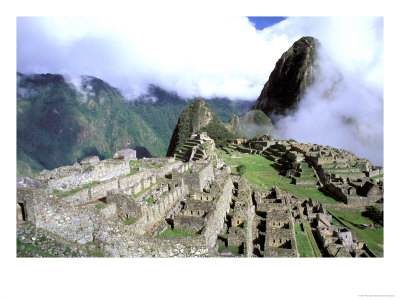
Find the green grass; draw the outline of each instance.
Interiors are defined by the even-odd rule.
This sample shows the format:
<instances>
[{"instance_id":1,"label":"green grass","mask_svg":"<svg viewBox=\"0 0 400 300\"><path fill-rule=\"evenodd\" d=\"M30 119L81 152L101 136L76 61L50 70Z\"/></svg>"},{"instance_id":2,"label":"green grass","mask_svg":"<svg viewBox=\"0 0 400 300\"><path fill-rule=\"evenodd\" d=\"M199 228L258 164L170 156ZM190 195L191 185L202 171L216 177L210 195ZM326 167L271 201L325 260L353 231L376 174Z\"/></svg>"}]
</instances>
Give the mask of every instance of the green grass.
<instances>
[{"instance_id":1,"label":"green grass","mask_svg":"<svg viewBox=\"0 0 400 300\"><path fill-rule=\"evenodd\" d=\"M232 246L230 245L226 247L223 245L219 245L218 250L218 252L222 252L225 249L229 249L233 255L238 255L239 253L239 247L235 246Z\"/></svg>"},{"instance_id":2,"label":"green grass","mask_svg":"<svg viewBox=\"0 0 400 300\"><path fill-rule=\"evenodd\" d=\"M58 198L64 198L75 194L85 189L87 189L95 186L101 183L97 182L92 182L90 183L84 184L82 187L73 189L66 191L62 191L55 189L54 188L53 192Z\"/></svg>"},{"instance_id":3,"label":"green grass","mask_svg":"<svg viewBox=\"0 0 400 300\"><path fill-rule=\"evenodd\" d=\"M146 199L146 201L147 205L151 205L155 203L155 199L152 197L150 197Z\"/></svg>"},{"instance_id":4,"label":"green grass","mask_svg":"<svg viewBox=\"0 0 400 300\"><path fill-rule=\"evenodd\" d=\"M156 238L166 237L177 236L182 237L195 236L196 234L197 233L182 230L178 229L175 229L167 228L165 231L159 234L155 235Z\"/></svg>"},{"instance_id":5,"label":"green grass","mask_svg":"<svg viewBox=\"0 0 400 300\"><path fill-rule=\"evenodd\" d=\"M18 255L21 257L32 257L35 255L33 254L38 254L42 257L55 257L55 256L34 245L26 243L21 242L18 238L17 241L17 252L21 253ZM24 249L22 251L22 247L23 245Z\"/></svg>"},{"instance_id":6,"label":"green grass","mask_svg":"<svg viewBox=\"0 0 400 300\"><path fill-rule=\"evenodd\" d=\"M313 256L318 257L322 257L322 255L314 238L309 224L308 223L308 222L303 220L303 225L305 230L307 234L307 238L312 249L313 255Z\"/></svg>"},{"instance_id":7,"label":"green grass","mask_svg":"<svg viewBox=\"0 0 400 300\"><path fill-rule=\"evenodd\" d=\"M223 245L219 245L218 248L218 252L221 252L225 249L227 248Z\"/></svg>"},{"instance_id":8,"label":"green grass","mask_svg":"<svg viewBox=\"0 0 400 300\"><path fill-rule=\"evenodd\" d=\"M228 166L237 165L242 165L246 166L245 176L251 184L264 191L269 190L274 186L276 186L280 189L288 192L299 198L312 198L324 204L335 204L340 203L333 198L324 194L316 188L314 189L303 189L291 183L292 179L279 175L260 175L260 173L276 173L276 170L271 166L275 163L259 155L243 154L241 158L232 159L230 156L225 154L221 150L220 154ZM237 167L231 167L232 172L237 172Z\"/></svg>"},{"instance_id":9,"label":"green grass","mask_svg":"<svg viewBox=\"0 0 400 300\"><path fill-rule=\"evenodd\" d=\"M381 178L384 176L382 174L378 174L380 175L376 175L369 178L376 179Z\"/></svg>"},{"instance_id":10,"label":"green grass","mask_svg":"<svg viewBox=\"0 0 400 300\"><path fill-rule=\"evenodd\" d=\"M355 232L358 238L367 243L368 247L378 255L383 255L383 248L379 245L383 245L383 226L377 229L363 228L356 225L363 224L372 224L373 222L369 219L361 215L361 212L351 212L329 209L328 208L329 213L333 215L337 219L344 225L349 228Z\"/></svg>"},{"instance_id":11,"label":"green grass","mask_svg":"<svg viewBox=\"0 0 400 300\"><path fill-rule=\"evenodd\" d=\"M347 211L339 210L329 209L329 212L337 217L341 218L339 219L344 219L356 224L373 224L373 223L369 218L362 216L362 212L356 211Z\"/></svg>"},{"instance_id":12,"label":"green grass","mask_svg":"<svg viewBox=\"0 0 400 300\"><path fill-rule=\"evenodd\" d=\"M239 247L235 246L228 246L227 248L231 250L232 254L237 255L239 254Z\"/></svg>"},{"instance_id":13,"label":"green grass","mask_svg":"<svg viewBox=\"0 0 400 300\"><path fill-rule=\"evenodd\" d=\"M148 188L142 190L139 192L135 194L132 193L133 197L136 198L140 196L150 190L150 188L155 184L150 185Z\"/></svg>"},{"instance_id":14,"label":"green grass","mask_svg":"<svg viewBox=\"0 0 400 300\"><path fill-rule=\"evenodd\" d=\"M123 220L124 225L130 225L137 221L140 217L136 217L138 218L127 218Z\"/></svg>"},{"instance_id":15,"label":"green grass","mask_svg":"<svg viewBox=\"0 0 400 300\"><path fill-rule=\"evenodd\" d=\"M105 203L98 203L100 204L96 204L95 207L95 208L100 209L104 208L107 204Z\"/></svg>"},{"instance_id":16,"label":"green grass","mask_svg":"<svg viewBox=\"0 0 400 300\"><path fill-rule=\"evenodd\" d=\"M104 255L101 251L101 249L99 245L94 241L86 243L86 245L88 253L87 257L104 257ZM91 245L95 245L95 249L93 250L89 250L89 247L87 247Z\"/></svg>"},{"instance_id":17,"label":"green grass","mask_svg":"<svg viewBox=\"0 0 400 300\"><path fill-rule=\"evenodd\" d=\"M313 250L311 246L308 238L307 235L302 234L300 233L296 233L295 235L296 239L297 247L300 257L315 257L313 254Z\"/></svg>"},{"instance_id":18,"label":"green grass","mask_svg":"<svg viewBox=\"0 0 400 300\"><path fill-rule=\"evenodd\" d=\"M311 176L307 177L305 176L303 177L294 177L296 180L297 181L309 180L313 180L317 181L317 178L315 176Z\"/></svg>"},{"instance_id":19,"label":"green grass","mask_svg":"<svg viewBox=\"0 0 400 300\"><path fill-rule=\"evenodd\" d=\"M314 172L312 168L307 166L306 167L302 167L301 171L302 169L302 172Z\"/></svg>"},{"instance_id":20,"label":"green grass","mask_svg":"<svg viewBox=\"0 0 400 300\"><path fill-rule=\"evenodd\" d=\"M130 168L130 174L129 172L128 176L133 175L139 172L139 167L142 167L143 166L143 162L138 160L132 160L129 162Z\"/></svg>"},{"instance_id":21,"label":"green grass","mask_svg":"<svg viewBox=\"0 0 400 300\"><path fill-rule=\"evenodd\" d=\"M133 175L139 172L139 167L133 167L135 168L130 168L130 172L127 176Z\"/></svg>"}]
</instances>

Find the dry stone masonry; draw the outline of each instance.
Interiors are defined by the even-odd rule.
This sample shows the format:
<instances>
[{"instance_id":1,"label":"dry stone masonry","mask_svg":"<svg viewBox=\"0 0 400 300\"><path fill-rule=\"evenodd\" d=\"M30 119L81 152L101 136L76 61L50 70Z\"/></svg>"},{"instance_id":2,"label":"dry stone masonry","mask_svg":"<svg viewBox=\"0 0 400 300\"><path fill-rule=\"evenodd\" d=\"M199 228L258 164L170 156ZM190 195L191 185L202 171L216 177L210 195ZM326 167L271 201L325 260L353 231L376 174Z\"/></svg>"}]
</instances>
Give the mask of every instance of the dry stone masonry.
<instances>
[{"instance_id":1,"label":"dry stone masonry","mask_svg":"<svg viewBox=\"0 0 400 300\"><path fill-rule=\"evenodd\" d=\"M376 257L374 251L349 228L333 222L333 217L324 205L310 198L299 198L274 186L269 190L261 190L251 185L246 178L233 172L216 153L214 141L204 134L193 134L190 154L180 157L136 159L135 150L127 149L116 152L113 158L100 161L98 157L89 157L74 165L41 172L34 178L17 178L17 256L24 256L34 250L36 256L181 257L300 257L299 242L302 238L311 241L313 256L349 257ZM304 189L319 188L341 202L343 206L356 207L383 202L383 167L373 166L367 159L360 159L348 151L311 144L276 140L271 136L263 136L252 140L236 140L234 157L240 157L241 153L260 155L273 162L281 175L292 179L292 184ZM199 148L202 144L202 155L197 155ZM259 172L263 177L269 173Z\"/></svg>"}]
</instances>

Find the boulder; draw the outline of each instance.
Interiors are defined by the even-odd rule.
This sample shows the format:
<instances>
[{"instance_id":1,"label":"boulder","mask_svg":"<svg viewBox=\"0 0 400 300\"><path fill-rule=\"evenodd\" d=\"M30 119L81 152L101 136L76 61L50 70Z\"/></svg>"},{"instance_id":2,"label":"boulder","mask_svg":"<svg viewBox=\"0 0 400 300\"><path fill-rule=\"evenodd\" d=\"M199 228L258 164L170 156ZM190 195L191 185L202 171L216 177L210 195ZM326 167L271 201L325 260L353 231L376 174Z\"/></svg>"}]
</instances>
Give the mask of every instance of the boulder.
<instances>
[{"instance_id":1,"label":"boulder","mask_svg":"<svg viewBox=\"0 0 400 300\"><path fill-rule=\"evenodd\" d=\"M24 177L17 177L17 188L26 188L39 189L43 188L43 186L41 182L30 178Z\"/></svg>"},{"instance_id":2,"label":"boulder","mask_svg":"<svg viewBox=\"0 0 400 300\"><path fill-rule=\"evenodd\" d=\"M136 150L128 149L124 149L116 152L113 157L115 159L122 159L130 161L131 160L136 160Z\"/></svg>"},{"instance_id":3,"label":"boulder","mask_svg":"<svg viewBox=\"0 0 400 300\"><path fill-rule=\"evenodd\" d=\"M100 160L98 156L88 156L90 157L86 157L79 163L82 165L86 164L95 165L100 162Z\"/></svg>"}]
</instances>

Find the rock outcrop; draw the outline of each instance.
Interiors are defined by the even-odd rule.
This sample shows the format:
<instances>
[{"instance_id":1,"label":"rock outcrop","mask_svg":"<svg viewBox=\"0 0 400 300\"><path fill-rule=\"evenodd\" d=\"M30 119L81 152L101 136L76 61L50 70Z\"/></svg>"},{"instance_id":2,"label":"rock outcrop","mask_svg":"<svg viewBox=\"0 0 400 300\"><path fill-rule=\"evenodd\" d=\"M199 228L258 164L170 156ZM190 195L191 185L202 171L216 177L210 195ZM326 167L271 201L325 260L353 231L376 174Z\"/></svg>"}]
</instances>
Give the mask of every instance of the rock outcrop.
<instances>
[{"instance_id":1,"label":"rock outcrop","mask_svg":"<svg viewBox=\"0 0 400 300\"><path fill-rule=\"evenodd\" d=\"M290 111L295 109L307 87L311 85L314 81L313 67L314 68L317 55L317 50L320 44L314 37L302 37L291 46L282 56L277 62L276 65L262 91L253 109L260 109L271 118L277 115L285 115Z\"/></svg>"},{"instance_id":2,"label":"rock outcrop","mask_svg":"<svg viewBox=\"0 0 400 300\"><path fill-rule=\"evenodd\" d=\"M262 135L269 134L273 128L271 120L267 115L260 110L251 110L240 116L234 115L228 123L228 129L237 136L241 138L250 138L256 136Z\"/></svg>"},{"instance_id":3,"label":"rock outcrop","mask_svg":"<svg viewBox=\"0 0 400 300\"><path fill-rule=\"evenodd\" d=\"M113 158L118 159L129 160L127 161L133 160L137 160L136 155L136 151L131 149L123 149L118 151L114 154Z\"/></svg>"},{"instance_id":4,"label":"rock outcrop","mask_svg":"<svg viewBox=\"0 0 400 300\"><path fill-rule=\"evenodd\" d=\"M203 99L196 99L186 107L179 118L178 122L172 135L166 156L173 156L177 149L183 146L186 140L190 138L192 134L202 131L207 132L210 137L215 140L216 146L220 145L224 141L230 139L234 140L235 135L228 131L218 116L214 114L209 106L205 103Z\"/></svg>"}]
</instances>

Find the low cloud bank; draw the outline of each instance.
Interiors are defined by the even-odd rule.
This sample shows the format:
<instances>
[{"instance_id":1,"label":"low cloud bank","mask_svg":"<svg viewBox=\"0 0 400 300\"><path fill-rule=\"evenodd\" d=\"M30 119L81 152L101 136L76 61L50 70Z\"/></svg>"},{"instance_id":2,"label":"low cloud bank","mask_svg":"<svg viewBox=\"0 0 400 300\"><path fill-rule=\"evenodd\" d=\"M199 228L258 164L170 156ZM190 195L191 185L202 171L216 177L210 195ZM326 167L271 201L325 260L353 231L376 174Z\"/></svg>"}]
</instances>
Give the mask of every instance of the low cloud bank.
<instances>
[{"instance_id":1,"label":"low cloud bank","mask_svg":"<svg viewBox=\"0 0 400 300\"><path fill-rule=\"evenodd\" d=\"M354 20L344 18L341 23L325 21L316 29L306 27L303 29L320 40L322 46L319 51L315 73L317 80L306 92L300 103L297 111L292 115L277 121L275 135L285 139L293 138L302 142L309 142L326 145L349 150L359 156L368 158L374 164L383 166L383 23L381 18L364 18ZM335 24L339 24L338 28L331 28ZM350 27L344 27L345 23Z\"/></svg>"},{"instance_id":2,"label":"low cloud bank","mask_svg":"<svg viewBox=\"0 0 400 300\"><path fill-rule=\"evenodd\" d=\"M59 17L55 18L21 17L17 18L17 71L24 73L62 73L74 78L84 75L91 75L102 79L121 90L127 98L132 99L145 95L149 84L154 84L170 91L175 91L182 97L227 97L231 99L256 100L280 56L300 37L308 35L319 39L325 52L319 61L325 76L307 92L297 113L278 122L276 135L345 148L370 159L374 164L382 164L383 138L383 18L355 17L332 18L322 17L291 17L263 30L258 30L244 17L187 17L129 18L120 17L106 18ZM333 82L338 82L328 98L325 92L326 88L331 86ZM85 95L91 91L83 91L77 82L70 82ZM338 70L343 79L338 80L332 66Z\"/></svg>"}]
</instances>

